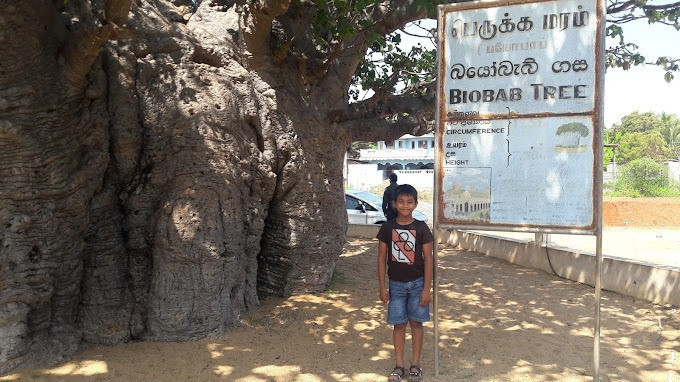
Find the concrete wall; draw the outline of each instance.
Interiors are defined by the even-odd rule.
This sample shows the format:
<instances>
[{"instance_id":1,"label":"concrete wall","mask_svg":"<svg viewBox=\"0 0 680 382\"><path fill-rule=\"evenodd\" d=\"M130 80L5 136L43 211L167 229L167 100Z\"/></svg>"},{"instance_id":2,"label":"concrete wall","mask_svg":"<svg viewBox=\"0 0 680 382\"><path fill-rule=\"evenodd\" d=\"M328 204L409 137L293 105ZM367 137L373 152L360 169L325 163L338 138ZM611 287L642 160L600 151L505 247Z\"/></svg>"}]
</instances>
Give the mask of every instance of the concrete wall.
<instances>
[{"instance_id":1,"label":"concrete wall","mask_svg":"<svg viewBox=\"0 0 680 382\"><path fill-rule=\"evenodd\" d=\"M665 163L668 168L669 172L669 177L675 180L676 181L680 182L680 161L670 161Z\"/></svg>"},{"instance_id":2,"label":"concrete wall","mask_svg":"<svg viewBox=\"0 0 680 382\"><path fill-rule=\"evenodd\" d=\"M409 184L415 187L419 190L433 190L434 186L434 170L400 170L394 171L398 176L398 184Z\"/></svg>"},{"instance_id":3,"label":"concrete wall","mask_svg":"<svg viewBox=\"0 0 680 382\"><path fill-rule=\"evenodd\" d=\"M378 170L378 164L363 164L351 163L346 166L346 177L345 181L347 186L352 189L367 190L382 183L386 179L384 170ZM397 170L393 171L398 175L398 184L411 184L419 190L432 190L434 185L434 170Z\"/></svg>"},{"instance_id":4,"label":"concrete wall","mask_svg":"<svg viewBox=\"0 0 680 382\"><path fill-rule=\"evenodd\" d=\"M567 279L594 286L595 282L595 255L552 245L542 246L533 242L465 231L438 230L438 243L446 244L466 250L491 256L523 266L540 269ZM602 272L602 289L611 291L656 303L665 303L680 306L680 268L659 265L608 256L604 256ZM380 226L349 225L347 233L350 237L374 238Z\"/></svg>"},{"instance_id":5,"label":"concrete wall","mask_svg":"<svg viewBox=\"0 0 680 382\"><path fill-rule=\"evenodd\" d=\"M363 190L365 191L383 182L383 176L384 172L382 170L378 170L376 164L347 164L347 174L346 183L349 188L354 189Z\"/></svg>"}]
</instances>

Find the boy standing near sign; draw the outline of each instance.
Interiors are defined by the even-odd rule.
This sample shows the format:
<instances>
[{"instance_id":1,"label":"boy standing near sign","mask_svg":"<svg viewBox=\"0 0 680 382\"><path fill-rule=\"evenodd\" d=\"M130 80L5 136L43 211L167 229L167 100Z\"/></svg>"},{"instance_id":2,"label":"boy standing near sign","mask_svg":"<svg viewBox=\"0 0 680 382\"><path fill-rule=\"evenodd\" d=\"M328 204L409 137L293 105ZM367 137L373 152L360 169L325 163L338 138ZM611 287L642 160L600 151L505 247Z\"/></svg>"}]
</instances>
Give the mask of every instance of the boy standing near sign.
<instances>
[{"instance_id":1,"label":"boy standing near sign","mask_svg":"<svg viewBox=\"0 0 680 382\"><path fill-rule=\"evenodd\" d=\"M427 224L413 218L412 213L417 206L417 191L411 185L406 184L396 187L394 194L394 205L398 214L396 218L383 223L376 237L379 241L378 270L379 294L383 303L388 303L388 323L393 325L393 334L395 366L387 381L400 381L406 377L411 381L422 381L422 371L420 364L424 330L423 323L429 321L429 305L432 299L433 261L433 236ZM405 336L407 324L411 327L412 339L412 354L411 365L407 371L404 366L404 358ZM385 282L386 271L389 278L389 285Z\"/></svg>"}]
</instances>

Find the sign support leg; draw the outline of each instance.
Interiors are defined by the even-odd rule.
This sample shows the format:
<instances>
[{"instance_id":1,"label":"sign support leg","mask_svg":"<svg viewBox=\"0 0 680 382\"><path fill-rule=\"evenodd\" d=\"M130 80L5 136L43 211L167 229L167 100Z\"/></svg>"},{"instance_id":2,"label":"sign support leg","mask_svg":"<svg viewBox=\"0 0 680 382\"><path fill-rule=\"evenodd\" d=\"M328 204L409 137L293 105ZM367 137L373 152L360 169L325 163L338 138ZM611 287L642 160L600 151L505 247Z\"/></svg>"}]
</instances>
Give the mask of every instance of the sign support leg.
<instances>
[{"instance_id":1,"label":"sign support leg","mask_svg":"<svg viewBox=\"0 0 680 382\"><path fill-rule=\"evenodd\" d=\"M439 316L438 312L439 302L439 285L437 268L438 270L438 246L439 248L437 229L435 225L434 232L433 263L433 281L434 285L433 298L434 320L434 373L435 377L439 377Z\"/></svg>"},{"instance_id":2,"label":"sign support leg","mask_svg":"<svg viewBox=\"0 0 680 382\"><path fill-rule=\"evenodd\" d=\"M593 359L594 371L593 382L599 382L600 378L600 339L601 317L601 285L602 265L603 261L602 254L602 233L601 222L600 222L596 238L596 256L595 279L595 311Z\"/></svg>"}]
</instances>

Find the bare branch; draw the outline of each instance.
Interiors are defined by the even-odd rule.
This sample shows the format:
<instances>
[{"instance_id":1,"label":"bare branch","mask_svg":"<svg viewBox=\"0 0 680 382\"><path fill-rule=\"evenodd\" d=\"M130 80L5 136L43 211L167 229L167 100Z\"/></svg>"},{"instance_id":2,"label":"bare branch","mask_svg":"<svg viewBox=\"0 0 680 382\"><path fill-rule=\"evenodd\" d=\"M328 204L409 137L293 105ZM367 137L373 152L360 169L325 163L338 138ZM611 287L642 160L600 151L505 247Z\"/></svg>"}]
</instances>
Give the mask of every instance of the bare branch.
<instances>
[{"instance_id":1,"label":"bare branch","mask_svg":"<svg viewBox=\"0 0 680 382\"><path fill-rule=\"evenodd\" d=\"M408 116L396 118L395 120L382 118L376 118L359 122L355 121L349 121L337 125L338 127L347 129L351 131L352 141L377 141L381 140L392 141L406 134L418 135L422 135L431 131L431 125L423 118L416 119Z\"/></svg>"},{"instance_id":2,"label":"bare branch","mask_svg":"<svg viewBox=\"0 0 680 382\"><path fill-rule=\"evenodd\" d=\"M636 8L638 8L644 11L658 11L667 10L675 8L680 7L680 2L656 5L652 4L645 4L635 0L629 0L621 2L614 2L607 7L607 15L614 15L621 12L627 11L631 11Z\"/></svg>"},{"instance_id":3,"label":"bare branch","mask_svg":"<svg viewBox=\"0 0 680 382\"><path fill-rule=\"evenodd\" d=\"M666 10L678 7L680 6L680 2L677 2L673 3L657 5L650 4L648 5L643 5L642 8L647 10Z\"/></svg>"},{"instance_id":4,"label":"bare branch","mask_svg":"<svg viewBox=\"0 0 680 382\"><path fill-rule=\"evenodd\" d=\"M629 1L620 2L616 2L612 4L607 7L607 14L613 14L621 12L626 10L629 9L635 5L636 1L634 0L627 0Z\"/></svg>"},{"instance_id":5,"label":"bare branch","mask_svg":"<svg viewBox=\"0 0 680 382\"><path fill-rule=\"evenodd\" d=\"M423 35L412 33L408 31L403 27L399 29L400 31L400 33L414 37L419 38L426 38L430 39L432 37L431 34Z\"/></svg>"},{"instance_id":6,"label":"bare branch","mask_svg":"<svg viewBox=\"0 0 680 382\"><path fill-rule=\"evenodd\" d=\"M394 95L376 100L372 97L366 100L349 105L345 110L332 112L328 114L332 122L346 122L357 123L356 121L368 120L375 119L406 115L433 115L436 95L434 82L422 83L416 86L411 89L407 89L408 94Z\"/></svg>"},{"instance_id":7,"label":"bare branch","mask_svg":"<svg viewBox=\"0 0 680 382\"><path fill-rule=\"evenodd\" d=\"M636 16L631 14L627 14L618 18L608 18L607 17L606 22L612 24L623 24L640 19L644 18L648 18L646 16L642 15Z\"/></svg>"}]
</instances>

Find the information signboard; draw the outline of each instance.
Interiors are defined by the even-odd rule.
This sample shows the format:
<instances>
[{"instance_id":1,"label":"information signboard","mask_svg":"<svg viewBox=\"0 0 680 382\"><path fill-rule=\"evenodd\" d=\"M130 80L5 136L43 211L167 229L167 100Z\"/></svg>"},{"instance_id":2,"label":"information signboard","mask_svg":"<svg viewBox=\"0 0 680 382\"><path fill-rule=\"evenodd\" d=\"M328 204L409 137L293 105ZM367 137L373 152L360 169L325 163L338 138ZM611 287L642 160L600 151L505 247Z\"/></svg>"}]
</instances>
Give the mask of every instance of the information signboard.
<instances>
[{"instance_id":1,"label":"information signboard","mask_svg":"<svg viewBox=\"0 0 680 382\"><path fill-rule=\"evenodd\" d=\"M473 2L440 6L439 27L439 72L437 138L437 221L440 225L467 228L586 233L593 233L598 219L597 197L599 187L597 173L601 166L601 101L603 74L600 52L603 44L600 25L602 11L600 2L568 0Z\"/></svg>"}]
</instances>

